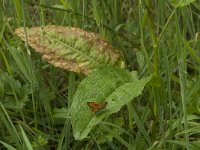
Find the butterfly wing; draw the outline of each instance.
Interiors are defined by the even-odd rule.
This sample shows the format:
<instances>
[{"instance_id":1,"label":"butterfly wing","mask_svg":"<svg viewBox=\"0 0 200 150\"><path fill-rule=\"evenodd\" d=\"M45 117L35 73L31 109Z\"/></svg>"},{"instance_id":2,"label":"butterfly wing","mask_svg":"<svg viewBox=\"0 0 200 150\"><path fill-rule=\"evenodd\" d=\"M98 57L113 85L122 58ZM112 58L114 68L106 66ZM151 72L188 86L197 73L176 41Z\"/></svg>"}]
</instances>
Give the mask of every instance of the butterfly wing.
<instances>
[{"instance_id":1,"label":"butterfly wing","mask_svg":"<svg viewBox=\"0 0 200 150\"><path fill-rule=\"evenodd\" d=\"M107 104L107 102L87 102L87 105L91 108L92 112L96 113L97 112L105 108Z\"/></svg>"}]
</instances>

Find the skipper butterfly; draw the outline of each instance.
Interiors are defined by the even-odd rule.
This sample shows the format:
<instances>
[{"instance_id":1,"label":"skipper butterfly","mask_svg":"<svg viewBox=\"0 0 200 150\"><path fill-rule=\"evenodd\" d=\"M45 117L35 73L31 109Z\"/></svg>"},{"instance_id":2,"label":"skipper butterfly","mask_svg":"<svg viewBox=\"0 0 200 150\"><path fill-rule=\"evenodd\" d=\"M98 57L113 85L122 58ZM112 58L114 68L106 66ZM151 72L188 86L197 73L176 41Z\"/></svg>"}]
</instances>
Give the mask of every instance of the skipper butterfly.
<instances>
[{"instance_id":1,"label":"skipper butterfly","mask_svg":"<svg viewBox=\"0 0 200 150\"><path fill-rule=\"evenodd\" d=\"M87 102L87 104L91 109L91 111L95 113L105 108L108 102Z\"/></svg>"}]
</instances>

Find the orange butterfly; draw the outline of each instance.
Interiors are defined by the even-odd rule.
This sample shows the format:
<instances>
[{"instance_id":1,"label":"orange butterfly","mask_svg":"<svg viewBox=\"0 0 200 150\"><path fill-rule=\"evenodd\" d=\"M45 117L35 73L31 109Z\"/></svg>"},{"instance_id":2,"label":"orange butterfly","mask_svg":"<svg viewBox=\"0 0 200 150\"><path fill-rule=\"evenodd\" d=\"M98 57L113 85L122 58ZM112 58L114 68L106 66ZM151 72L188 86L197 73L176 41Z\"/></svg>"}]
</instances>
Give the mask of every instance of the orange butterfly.
<instances>
[{"instance_id":1,"label":"orange butterfly","mask_svg":"<svg viewBox=\"0 0 200 150\"><path fill-rule=\"evenodd\" d=\"M92 112L96 113L97 112L105 108L108 102L87 102L87 105L91 108Z\"/></svg>"}]
</instances>

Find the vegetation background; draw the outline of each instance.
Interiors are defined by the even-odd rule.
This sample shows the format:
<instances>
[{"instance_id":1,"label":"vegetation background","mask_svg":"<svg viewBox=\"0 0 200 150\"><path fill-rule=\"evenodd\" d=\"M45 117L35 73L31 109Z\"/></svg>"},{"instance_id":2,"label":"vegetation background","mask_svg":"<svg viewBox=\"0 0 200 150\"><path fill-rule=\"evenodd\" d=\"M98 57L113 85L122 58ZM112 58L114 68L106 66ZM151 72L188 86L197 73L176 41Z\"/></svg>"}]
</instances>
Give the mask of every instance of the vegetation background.
<instances>
[{"instance_id":1,"label":"vegetation background","mask_svg":"<svg viewBox=\"0 0 200 150\"><path fill-rule=\"evenodd\" d=\"M186 149L199 150L200 148L200 74L200 1L195 0L113 0L6 0L1 0L0 3L0 144L0 149L21 150L30 150L34 149L38 150L51 149L63 150L72 149L134 149L139 150L145 149L168 150ZM56 68L41 59L41 55L35 52L14 35L14 30L19 27L43 26L49 24L65 26L72 26L81 28L87 31L97 32L116 48L122 52L126 60L127 69L132 70L137 70L140 78L146 75L154 74L152 85L146 88L141 96L137 98L119 112L100 124L90 133L90 138L80 141L75 141L72 132L69 118L66 113L70 107L71 100L78 84L84 77L84 76Z\"/></svg>"}]
</instances>

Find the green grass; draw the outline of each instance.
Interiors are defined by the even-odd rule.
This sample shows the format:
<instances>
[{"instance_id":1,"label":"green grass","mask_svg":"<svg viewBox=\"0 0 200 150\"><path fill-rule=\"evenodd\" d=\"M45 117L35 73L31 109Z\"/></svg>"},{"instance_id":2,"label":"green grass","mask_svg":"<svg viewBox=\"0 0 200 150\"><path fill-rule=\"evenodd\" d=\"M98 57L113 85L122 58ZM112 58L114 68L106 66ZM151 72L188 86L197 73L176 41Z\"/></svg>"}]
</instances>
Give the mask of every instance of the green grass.
<instances>
[{"instance_id":1,"label":"green grass","mask_svg":"<svg viewBox=\"0 0 200 150\"><path fill-rule=\"evenodd\" d=\"M198 1L185 6L174 7L169 1L159 0L150 1L134 0L73 0L69 1L59 0L53 0L39 1L32 0L28 1L18 0L2 0L0 3L0 144L0 149L21 150L31 149L42 150L59 149L57 150L78 149L130 149L141 150L145 149L152 150L172 150L187 149L196 150L200 149L200 93L200 2ZM19 27L41 26L49 24L78 27L88 31L96 32L109 41L109 43L122 52L126 60L126 64L128 71L137 70L139 77L153 74L154 80L151 85L146 87L142 95L137 98L108 119L102 122L91 132L90 137L81 141L76 141L73 136L70 120L66 114L71 107L72 99L78 85L84 76L57 68L42 60L41 56L14 35L14 30Z\"/></svg>"}]
</instances>

